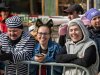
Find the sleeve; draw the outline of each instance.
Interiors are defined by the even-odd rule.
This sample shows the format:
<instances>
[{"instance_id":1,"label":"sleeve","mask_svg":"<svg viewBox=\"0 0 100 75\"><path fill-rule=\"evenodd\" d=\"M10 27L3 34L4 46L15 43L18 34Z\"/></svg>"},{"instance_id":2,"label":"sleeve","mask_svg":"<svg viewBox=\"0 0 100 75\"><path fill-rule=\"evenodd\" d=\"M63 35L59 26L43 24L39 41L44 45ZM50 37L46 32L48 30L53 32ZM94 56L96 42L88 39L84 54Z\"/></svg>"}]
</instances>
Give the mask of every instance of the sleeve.
<instances>
[{"instance_id":1,"label":"sleeve","mask_svg":"<svg viewBox=\"0 0 100 75\"><path fill-rule=\"evenodd\" d=\"M83 58L78 58L72 61L71 62L71 63L79 65L86 67L88 67L95 63L96 61L96 48L93 44L92 46L88 47L86 50Z\"/></svg>"},{"instance_id":2,"label":"sleeve","mask_svg":"<svg viewBox=\"0 0 100 75\"><path fill-rule=\"evenodd\" d=\"M7 27L5 23L4 22L3 26L2 30L3 28L3 33L7 32Z\"/></svg>"},{"instance_id":3,"label":"sleeve","mask_svg":"<svg viewBox=\"0 0 100 75\"><path fill-rule=\"evenodd\" d=\"M35 54L38 54L34 51L36 50L38 45L39 45L37 41L36 42L36 43L32 52L32 56L31 60L34 61L35 61L34 56L35 58Z\"/></svg>"},{"instance_id":4,"label":"sleeve","mask_svg":"<svg viewBox=\"0 0 100 75\"><path fill-rule=\"evenodd\" d=\"M0 34L0 53L1 55L2 46L3 34Z\"/></svg>"},{"instance_id":5,"label":"sleeve","mask_svg":"<svg viewBox=\"0 0 100 75\"><path fill-rule=\"evenodd\" d=\"M53 47L54 45L53 50L49 51L47 55L46 56L46 57L43 62L55 62L55 58L58 52L59 53L61 49L61 46L58 44L54 44ZM49 47L49 49L50 49L50 48Z\"/></svg>"},{"instance_id":6,"label":"sleeve","mask_svg":"<svg viewBox=\"0 0 100 75\"><path fill-rule=\"evenodd\" d=\"M65 40L66 36L67 35L60 35L59 40L59 44L63 47L65 45L66 39Z\"/></svg>"},{"instance_id":7,"label":"sleeve","mask_svg":"<svg viewBox=\"0 0 100 75\"><path fill-rule=\"evenodd\" d=\"M76 59L77 59L77 55L75 54L67 54L66 46L64 46L61 50L56 56L56 62L61 63L68 63L73 60Z\"/></svg>"},{"instance_id":8,"label":"sleeve","mask_svg":"<svg viewBox=\"0 0 100 75\"><path fill-rule=\"evenodd\" d=\"M35 41L33 37L31 37L26 43L23 49L24 50L20 50L11 54L13 54L13 59L14 63L21 61L30 60L32 56L32 50L34 49ZM22 44L23 44L23 43L22 42Z\"/></svg>"}]
</instances>

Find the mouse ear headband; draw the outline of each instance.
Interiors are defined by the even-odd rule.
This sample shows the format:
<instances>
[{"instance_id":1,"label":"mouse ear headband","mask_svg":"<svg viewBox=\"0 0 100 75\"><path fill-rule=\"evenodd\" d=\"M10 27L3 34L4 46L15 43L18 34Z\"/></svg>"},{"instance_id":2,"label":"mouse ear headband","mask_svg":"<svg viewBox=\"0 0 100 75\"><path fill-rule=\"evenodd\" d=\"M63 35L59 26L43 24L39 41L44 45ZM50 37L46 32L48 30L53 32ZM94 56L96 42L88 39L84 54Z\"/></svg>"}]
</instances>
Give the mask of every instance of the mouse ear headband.
<instances>
[{"instance_id":1,"label":"mouse ear headband","mask_svg":"<svg viewBox=\"0 0 100 75\"><path fill-rule=\"evenodd\" d=\"M36 24L36 25L39 29L40 26L46 26L50 28L53 26L53 22L51 18L46 24L42 24L44 23L39 19L37 19Z\"/></svg>"}]
</instances>

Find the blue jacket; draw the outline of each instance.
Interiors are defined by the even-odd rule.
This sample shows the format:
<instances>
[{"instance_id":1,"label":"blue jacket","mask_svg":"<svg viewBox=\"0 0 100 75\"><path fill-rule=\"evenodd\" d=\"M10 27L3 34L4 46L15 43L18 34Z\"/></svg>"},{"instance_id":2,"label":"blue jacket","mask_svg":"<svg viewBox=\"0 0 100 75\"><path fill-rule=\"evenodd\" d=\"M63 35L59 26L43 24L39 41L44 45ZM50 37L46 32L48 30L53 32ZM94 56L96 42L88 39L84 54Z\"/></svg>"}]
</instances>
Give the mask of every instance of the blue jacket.
<instances>
[{"instance_id":1,"label":"blue jacket","mask_svg":"<svg viewBox=\"0 0 100 75\"><path fill-rule=\"evenodd\" d=\"M55 57L57 53L61 50L61 46L55 42L50 40L49 39L48 46L48 52L47 52L45 60L42 62L54 62L55 61ZM41 44L37 43L33 51L33 56L32 60L34 60L34 56L35 54L39 54L40 52L40 45Z\"/></svg>"}]
</instances>

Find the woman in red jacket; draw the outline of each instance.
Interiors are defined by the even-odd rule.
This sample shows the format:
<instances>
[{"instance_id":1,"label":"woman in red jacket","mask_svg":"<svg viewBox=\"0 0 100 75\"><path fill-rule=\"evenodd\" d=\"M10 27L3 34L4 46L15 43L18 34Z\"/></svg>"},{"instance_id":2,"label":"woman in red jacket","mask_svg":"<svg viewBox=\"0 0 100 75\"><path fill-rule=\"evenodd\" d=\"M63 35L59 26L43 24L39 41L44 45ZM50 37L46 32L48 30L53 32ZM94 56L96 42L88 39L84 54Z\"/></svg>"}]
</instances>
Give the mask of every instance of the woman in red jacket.
<instances>
[{"instance_id":1,"label":"woman in red jacket","mask_svg":"<svg viewBox=\"0 0 100 75\"><path fill-rule=\"evenodd\" d=\"M7 28L5 22L5 20L9 17L11 17L10 8L5 6L1 6L3 7L0 7L0 32L3 33L7 32Z\"/></svg>"},{"instance_id":2,"label":"woman in red jacket","mask_svg":"<svg viewBox=\"0 0 100 75\"><path fill-rule=\"evenodd\" d=\"M0 9L0 33L6 33L7 32L7 28L5 22L5 20L9 17L11 17L11 15L9 7L3 6L1 6ZM5 64L4 66L3 62L0 62L0 75L3 75L4 71L4 70Z\"/></svg>"}]
</instances>

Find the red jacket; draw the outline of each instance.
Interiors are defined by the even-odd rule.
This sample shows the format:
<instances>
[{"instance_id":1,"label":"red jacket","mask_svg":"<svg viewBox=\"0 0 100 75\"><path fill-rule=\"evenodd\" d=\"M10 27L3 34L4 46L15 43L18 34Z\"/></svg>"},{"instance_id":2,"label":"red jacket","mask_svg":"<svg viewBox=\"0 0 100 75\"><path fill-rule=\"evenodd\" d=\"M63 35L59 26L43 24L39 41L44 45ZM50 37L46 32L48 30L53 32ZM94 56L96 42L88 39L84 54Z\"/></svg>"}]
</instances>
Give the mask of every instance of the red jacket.
<instances>
[{"instance_id":1,"label":"red jacket","mask_svg":"<svg viewBox=\"0 0 100 75\"><path fill-rule=\"evenodd\" d=\"M2 17L0 15L0 32L2 33L6 33L7 31L7 27L5 23L5 20L2 20ZM13 15L8 16L11 17Z\"/></svg>"}]
</instances>

